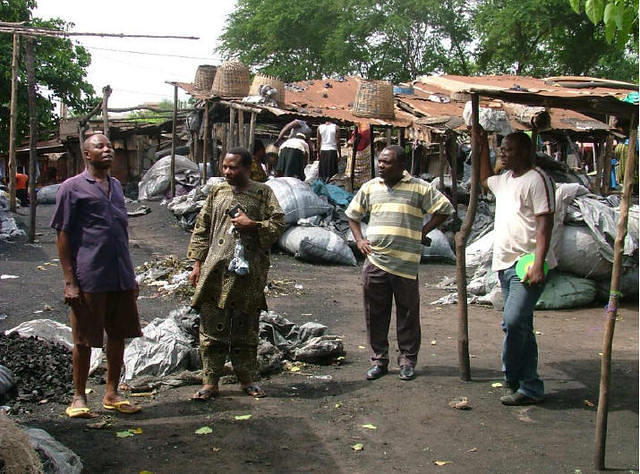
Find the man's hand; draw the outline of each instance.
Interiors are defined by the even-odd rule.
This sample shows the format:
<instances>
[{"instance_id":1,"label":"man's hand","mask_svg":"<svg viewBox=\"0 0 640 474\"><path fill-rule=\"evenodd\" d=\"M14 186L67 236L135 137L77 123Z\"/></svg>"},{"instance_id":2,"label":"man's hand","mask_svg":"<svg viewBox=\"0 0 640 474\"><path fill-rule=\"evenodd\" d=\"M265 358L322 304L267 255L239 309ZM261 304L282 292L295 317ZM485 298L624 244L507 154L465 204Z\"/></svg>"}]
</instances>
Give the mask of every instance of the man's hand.
<instances>
[{"instance_id":1,"label":"man's hand","mask_svg":"<svg viewBox=\"0 0 640 474\"><path fill-rule=\"evenodd\" d=\"M236 216L231 219L231 221L235 227L239 231L246 231L255 230L257 227L257 223L251 219L243 212L239 211Z\"/></svg>"},{"instance_id":2,"label":"man's hand","mask_svg":"<svg viewBox=\"0 0 640 474\"><path fill-rule=\"evenodd\" d=\"M522 281L522 283L530 285L536 285L544 282L545 278L544 270L542 265L539 265L535 263L529 267Z\"/></svg>"},{"instance_id":3,"label":"man's hand","mask_svg":"<svg viewBox=\"0 0 640 474\"><path fill-rule=\"evenodd\" d=\"M192 286L196 287L200 278L201 270L201 262L197 260L194 263L192 272L189 276L189 280Z\"/></svg>"},{"instance_id":4,"label":"man's hand","mask_svg":"<svg viewBox=\"0 0 640 474\"><path fill-rule=\"evenodd\" d=\"M370 242L366 239L361 239L356 242L356 244L361 253L366 256L370 255L372 253L372 249L370 245Z\"/></svg>"},{"instance_id":5,"label":"man's hand","mask_svg":"<svg viewBox=\"0 0 640 474\"><path fill-rule=\"evenodd\" d=\"M65 303L71 305L78 302L80 299L80 290L78 286L75 281L71 282L65 282L64 290L63 294Z\"/></svg>"}]
</instances>

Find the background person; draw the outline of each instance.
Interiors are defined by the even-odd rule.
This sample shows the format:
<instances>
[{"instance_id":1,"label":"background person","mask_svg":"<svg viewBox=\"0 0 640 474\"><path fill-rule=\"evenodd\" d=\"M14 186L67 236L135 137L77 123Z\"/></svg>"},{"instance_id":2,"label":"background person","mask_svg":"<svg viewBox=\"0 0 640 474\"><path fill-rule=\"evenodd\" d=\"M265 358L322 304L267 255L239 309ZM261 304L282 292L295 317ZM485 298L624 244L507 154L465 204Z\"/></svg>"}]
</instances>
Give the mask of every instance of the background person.
<instances>
[{"instance_id":1,"label":"background person","mask_svg":"<svg viewBox=\"0 0 640 474\"><path fill-rule=\"evenodd\" d=\"M317 130L317 140L319 152L319 178L326 182L334 175L338 172L338 160L341 159L340 140L340 129L336 124L327 120L325 123L320 125Z\"/></svg>"}]
</instances>

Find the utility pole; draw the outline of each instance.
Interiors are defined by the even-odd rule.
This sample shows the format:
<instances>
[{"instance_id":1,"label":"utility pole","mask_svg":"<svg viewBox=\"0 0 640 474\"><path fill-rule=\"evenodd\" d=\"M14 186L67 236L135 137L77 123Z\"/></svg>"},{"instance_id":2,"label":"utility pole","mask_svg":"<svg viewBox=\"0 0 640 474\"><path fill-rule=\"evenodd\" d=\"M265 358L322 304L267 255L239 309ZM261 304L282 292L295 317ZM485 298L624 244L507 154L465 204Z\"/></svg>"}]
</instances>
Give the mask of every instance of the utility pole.
<instances>
[{"instance_id":1,"label":"utility pole","mask_svg":"<svg viewBox=\"0 0 640 474\"><path fill-rule=\"evenodd\" d=\"M17 76L18 64L19 42L19 34L13 33L13 46L11 68L10 110L9 143L9 207L11 212L16 212L16 175L17 171L16 154L16 133L17 115L16 111L17 105Z\"/></svg>"},{"instance_id":2,"label":"utility pole","mask_svg":"<svg viewBox=\"0 0 640 474\"><path fill-rule=\"evenodd\" d=\"M108 84L103 89L102 111L103 121L103 133L106 138L110 140L110 134L108 114L108 100L112 92L112 90Z\"/></svg>"}]
</instances>

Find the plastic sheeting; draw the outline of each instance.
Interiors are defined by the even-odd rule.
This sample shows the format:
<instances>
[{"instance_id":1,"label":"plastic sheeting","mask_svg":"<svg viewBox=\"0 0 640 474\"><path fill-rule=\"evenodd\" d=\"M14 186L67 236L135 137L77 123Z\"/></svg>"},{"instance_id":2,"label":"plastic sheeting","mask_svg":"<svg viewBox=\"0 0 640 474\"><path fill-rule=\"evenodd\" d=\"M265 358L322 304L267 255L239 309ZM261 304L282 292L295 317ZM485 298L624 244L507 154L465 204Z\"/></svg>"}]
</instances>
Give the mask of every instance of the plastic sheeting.
<instances>
[{"instance_id":1,"label":"plastic sheeting","mask_svg":"<svg viewBox=\"0 0 640 474\"><path fill-rule=\"evenodd\" d=\"M309 185L295 178L289 177L282 177L268 180L266 184L273 190L280 205L284 212L286 224L295 224L298 219L318 215L325 215L333 208L330 204L320 198L314 193Z\"/></svg>"},{"instance_id":2,"label":"plastic sheeting","mask_svg":"<svg viewBox=\"0 0 640 474\"><path fill-rule=\"evenodd\" d=\"M321 180L317 179L311 185L312 189L318 196L326 196L331 204L337 205L343 207L347 207L355 195L350 193L343 188L332 184L326 184Z\"/></svg>"},{"instance_id":3,"label":"plastic sheeting","mask_svg":"<svg viewBox=\"0 0 640 474\"><path fill-rule=\"evenodd\" d=\"M588 305L594 302L597 292L596 283L591 280L560 272L556 271L550 273L543 292L536 305L536 309L562 309L573 308Z\"/></svg>"},{"instance_id":4,"label":"plastic sheeting","mask_svg":"<svg viewBox=\"0 0 640 474\"><path fill-rule=\"evenodd\" d=\"M29 437L32 445L41 458L44 472L48 474L81 474L83 470L83 465L80 457L68 448L63 445L54 438L47 432L41 429L35 428L29 428L24 431Z\"/></svg>"},{"instance_id":5,"label":"plastic sheeting","mask_svg":"<svg viewBox=\"0 0 640 474\"><path fill-rule=\"evenodd\" d=\"M39 204L55 204L56 200L56 195L59 188L61 184L55 184L47 186L40 188L37 192L37 200Z\"/></svg>"},{"instance_id":6,"label":"plastic sheeting","mask_svg":"<svg viewBox=\"0 0 640 474\"><path fill-rule=\"evenodd\" d=\"M320 262L347 265L356 265L356 258L344 239L333 232L321 227L293 227L284 232L278 242L279 246L286 251L303 260L313 262Z\"/></svg>"},{"instance_id":7,"label":"plastic sheeting","mask_svg":"<svg viewBox=\"0 0 640 474\"><path fill-rule=\"evenodd\" d=\"M49 342L60 344L72 350L74 345L72 337L72 331L70 327L49 319L35 319L23 323L11 329L5 331L6 336L16 332L22 337L29 337L34 336ZM90 374L101 365L102 358L102 349L98 348L92 348L91 352L90 367Z\"/></svg>"},{"instance_id":8,"label":"plastic sheeting","mask_svg":"<svg viewBox=\"0 0 640 474\"><path fill-rule=\"evenodd\" d=\"M433 229L427 236L432 240L429 246L422 245L421 257L423 261L428 260L434 260L432 259L451 261L455 262L456 257L450 246L449 241L444 233L438 229Z\"/></svg>"},{"instance_id":9,"label":"plastic sheeting","mask_svg":"<svg viewBox=\"0 0 640 474\"><path fill-rule=\"evenodd\" d=\"M479 123L486 131L495 132L505 136L513 132L509 119L505 111L481 107L479 109ZM463 118L467 126L472 126L472 108L471 103L469 100L465 105L463 112Z\"/></svg>"},{"instance_id":10,"label":"plastic sheeting","mask_svg":"<svg viewBox=\"0 0 640 474\"><path fill-rule=\"evenodd\" d=\"M139 189L138 200L149 200L160 199L164 197L170 188L170 182L171 156L165 156L157 161L144 175L139 184ZM190 189L196 186L200 183L200 172L197 164L182 155L175 155L175 182L184 187Z\"/></svg>"}]
</instances>

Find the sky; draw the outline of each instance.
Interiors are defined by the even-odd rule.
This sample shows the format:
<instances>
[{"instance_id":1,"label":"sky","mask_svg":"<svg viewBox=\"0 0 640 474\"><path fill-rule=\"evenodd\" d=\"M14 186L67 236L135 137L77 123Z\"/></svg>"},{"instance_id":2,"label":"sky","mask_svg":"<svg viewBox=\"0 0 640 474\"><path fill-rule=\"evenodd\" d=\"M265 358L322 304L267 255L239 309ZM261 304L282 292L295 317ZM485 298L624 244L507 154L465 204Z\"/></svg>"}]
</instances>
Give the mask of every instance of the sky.
<instances>
[{"instance_id":1,"label":"sky","mask_svg":"<svg viewBox=\"0 0 640 474\"><path fill-rule=\"evenodd\" d=\"M164 81L192 82L199 64L220 64L221 60L214 51L224 27L227 15L231 13L236 0L182 0L178 1L156 0L111 0L107 2L88 2L84 0L37 0L37 7L33 15L44 19L58 17L75 24L71 31L110 33L197 36L200 40L108 38L94 37L73 37L88 50L93 58L88 70L88 79L100 96L104 85L110 85L113 91L109 100L109 108L129 107L148 102L158 102L164 99L173 100L173 88ZM179 90L179 100L185 100L189 97Z\"/></svg>"}]
</instances>

